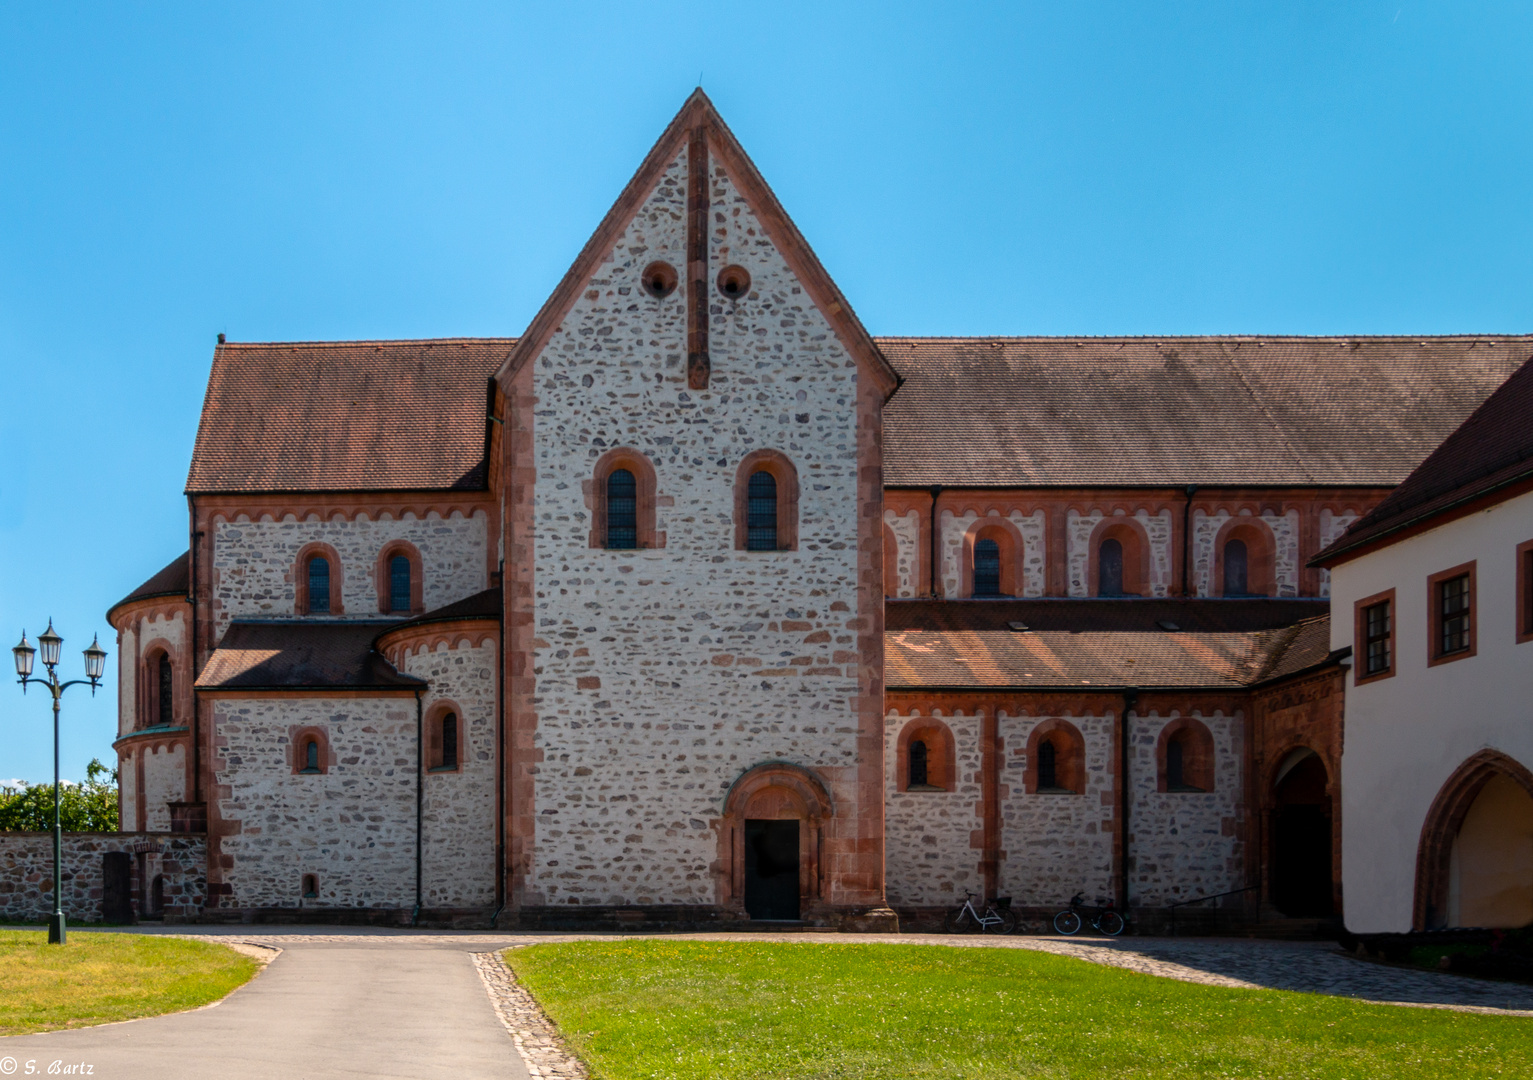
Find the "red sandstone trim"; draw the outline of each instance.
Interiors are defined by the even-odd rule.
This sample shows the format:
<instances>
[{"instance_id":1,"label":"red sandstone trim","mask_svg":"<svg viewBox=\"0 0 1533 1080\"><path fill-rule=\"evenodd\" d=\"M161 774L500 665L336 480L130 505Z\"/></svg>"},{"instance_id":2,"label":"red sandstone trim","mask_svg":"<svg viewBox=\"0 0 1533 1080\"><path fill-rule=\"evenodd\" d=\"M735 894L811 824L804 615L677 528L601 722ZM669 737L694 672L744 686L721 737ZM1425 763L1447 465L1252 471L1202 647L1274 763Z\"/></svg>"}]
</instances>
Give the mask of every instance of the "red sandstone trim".
<instances>
[{"instance_id":1,"label":"red sandstone trim","mask_svg":"<svg viewBox=\"0 0 1533 1080\"><path fill-rule=\"evenodd\" d=\"M777 542L779 551L798 550L798 518L799 486L796 468L788 457L776 449L759 449L746 455L738 467L734 486L735 550L747 551L748 487L750 478L755 472L764 471L773 476L777 484ZM858 521L859 535L867 530L863 522ZM880 606L882 600L880 572ZM859 429L863 421L859 415ZM883 522L880 512L878 524Z\"/></svg>"},{"instance_id":2,"label":"red sandstone trim","mask_svg":"<svg viewBox=\"0 0 1533 1080\"><path fill-rule=\"evenodd\" d=\"M471 649L499 639L499 621L491 617L425 623L388 630L379 636L376 644L380 653L400 671L406 659L435 649L444 644L453 649L464 643Z\"/></svg>"},{"instance_id":3,"label":"red sandstone trim","mask_svg":"<svg viewBox=\"0 0 1533 1080\"><path fill-rule=\"evenodd\" d=\"M998 545L1000 556L1000 594L1004 596L1021 596L1023 591L1025 546L1023 537L1013 522L1004 518L981 517L970 525L961 540L960 597L973 597L974 547L982 539L994 540Z\"/></svg>"},{"instance_id":4,"label":"red sandstone trim","mask_svg":"<svg viewBox=\"0 0 1533 1080\"><path fill-rule=\"evenodd\" d=\"M1213 561L1209 591L1212 596L1224 596L1224 551L1228 541L1241 540L1247 545L1247 595L1277 596L1277 586L1275 571L1275 538L1268 523L1256 517L1233 517L1224 522L1216 534L1213 545Z\"/></svg>"},{"instance_id":5,"label":"red sandstone trim","mask_svg":"<svg viewBox=\"0 0 1533 1080\"><path fill-rule=\"evenodd\" d=\"M1030 733L1027 741L1024 774L1025 791L1029 794L1038 794L1038 750L1045 740L1052 741L1056 754L1056 787L1077 795L1084 794L1086 789L1084 738L1078 729L1067 720L1055 717L1037 724Z\"/></svg>"},{"instance_id":6,"label":"red sandstone trim","mask_svg":"<svg viewBox=\"0 0 1533 1080\"><path fill-rule=\"evenodd\" d=\"M1172 740L1180 738L1183 749L1183 777L1185 785L1205 793L1215 791L1214 744L1210 731L1200 720L1189 716L1183 716L1172 720L1163 727L1156 740L1157 792L1169 793L1167 770L1167 749ZM1136 711L1136 715L1145 719L1144 713Z\"/></svg>"},{"instance_id":7,"label":"red sandstone trim","mask_svg":"<svg viewBox=\"0 0 1533 1080\"><path fill-rule=\"evenodd\" d=\"M296 726L289 729L289 750L291 771L292 775L325 775L337 762L336 756L330 748L327 732L320 726ZM306 765L306 747L311 740L318 743L318 774L304 772Z\"/></svg>"},{"instance_id":8,"label":"red sandstone trim","mask_svg":"<svg viewBox=\"0 0 1533 1080\"><path fill-rule=\"evenodd\" d=\"M329 576L330 610L321 614L334 615L344 614L343 597L343 584L344 568L336 549L324 542L315 541L306 544L298 551L290 575L295 588L295 613L299 615L311 615L308 585L309 562L316 557L325 557L329 564Z\"/></svg>"},{"instance_id":9,"label":"red sandstone trim","mask_svg":"<svg viewBox=\"0 0 1533 1080\"><path fill-rule=\"evenodd\" d=\"M893 530L885 520L882 527L883 545L883 569L884 593L886 597L897 597L899 589L898 570L898 540Z\"/></svg>"},{"instance_id":10,"label":"red sandstone trim","mask_svg":"<svg viewBox=\"0 0 1533 1080\"><path fill-rule=\"evenodd\" d=\"M929 717L920 717L907 722L897 738L895 788L899 792L907 792L909 788L909 746L916 740L922 740L927 748L927 784L951 792L956 789L955 764L956 760L954 737L948 725L941 720Z\"/></svg>"},{"instance_id":11,"label":"red sandstone trim","mask_svg":"<svg viewBox=\"0 0 1533 1080\"><path fill-rule=\"evenodd\" d=\"M463 709L452 699L438 699L429 706L425 715L426 754L422 766L427 775L461 774L463 767L464 751L466 747L467 724ZM455 716L458 724L456 762L450 766L444 766L442 762L443 750L442 721L449 712Z\"/></svg>"},{"instance_id":12,"label":"red sandstone trim","mask_svg":"<svg viewBox=\"0 0 1533 1080\"><path fill-rule=\"evenodd\" d=\"M605 549L607 537L607 488L609 476L618 469L627 469L635 477L637 500L637 545L639 549L665 548L666 535L656 531L656 510L658 501L656 472L649 458L635 448L617 447L606 452L598 459L590 479L583 482L584 503L591 513L592 526L588 538L588 546L593 549Z\"/></svg>"},{"instance_id":13,"label":"red sandstone trim","mask_svg":"<svg viewBox=\"0 0 1533 1080\"><path fill-rule=\"evenodd\" d=\"M746 819L795 820L800 821L800 907L807 915L820 901L832 898L833 890L827 887L825 838L836 817L835 810L824 783L814 770L801 766L779 762L760 765L744 773L731 787L724 801L723 816L712 823L718 838L718 859L713 868L719 905L727 910L743 912L744 894L744 827Z\"/></svg>"},{"instance_id":14,"label":"red sandstone trim","mask_svg":"<svg viewBox=\"0 0 1533 1080\"><path fill-rule=\"evenodd\" d=\"M1149 595L1150 545L1143 526L1136 518L1120 516L1105 517L1094 527L1089 540L1088 594L1094 597L1100 595L1099 572L1099 556L1101 544L1110 538L1121 543L1123 555L1123 587L1125 596L1144 596Z\"/></svg>"},{"instance_id":15,"label":"red sandstone trim","mask_svg":"<svg viewBox=\"0 0 1533 1080\"><path fill-rule=\"evenodd\" d=\"M1427 582L1428 594L1428 668L1468 658L1477 655L1479 604L1478 606L1476 560L1472 560L1430 575ZM1465 574L1469 577L1468 590L1468 648L1448 653L1441 652L1441 602L1439 584Z\"/></svg>"},{"instance_id":16,"label":"red sandstone trim","mask_svg":"<svg viewBox=\"0 0 1533 1080\"><path fill-rule=\"evenodd\" d=\"M1446 921L1452 846L1465 817L1486 783L1498 775L1508 776L1533 796L1533 773L1517 761L1498 751L1485 749L1466 759L1446 781L1431 805L1423 824L1418 850L1413 926L1416 931L1436 929Z\"/></svg>"},{"instance_id":17,"label":"red sandstone trim","mask_svg":"<svg viewBox=\"0 0 1533 1080\"><path fill-rule=\"evenodd\" d=\"M524 365L510 379L500 378L506 394L505 431L505 483L502 493L506 546L503 582L503 674L505 693L501 706L505 737L504 789L502 795L507 909L513 915L530 902L526 889L536 843L535 768L543 755L536 745L537 713L533 700L536 690L533 641L535 636L534 487L536 472L533 438L535 419L532 365Z\"/></svg>"},{"instance_id":18,"label":"red sandstone trim","mask_svg":"<svg viewBox=\"0 0 1533 1080\"><path fill-rule=\"evenodd\" d=\"M425 609L423 594L423 568L419 549L407 540L398 539L389 542L380 550L374 569L374 579L377 592L379 612L387 614L400 614L391 607L392 592L391 585L391 563L394 556L403 555L410 561L410 606L407 614L414 615L424 614Z\"/></svg>"}]
</instances>

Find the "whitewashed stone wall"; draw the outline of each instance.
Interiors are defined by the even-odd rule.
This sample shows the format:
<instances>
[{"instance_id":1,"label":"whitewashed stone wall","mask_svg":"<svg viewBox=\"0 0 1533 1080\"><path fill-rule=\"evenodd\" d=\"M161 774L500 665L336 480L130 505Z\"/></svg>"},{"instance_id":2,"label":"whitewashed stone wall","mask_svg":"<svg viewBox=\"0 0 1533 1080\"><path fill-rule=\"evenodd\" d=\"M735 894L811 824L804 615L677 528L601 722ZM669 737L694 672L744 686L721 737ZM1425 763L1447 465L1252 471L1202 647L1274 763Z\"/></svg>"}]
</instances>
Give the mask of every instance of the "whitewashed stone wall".
<instances>
[{"instance_id":1,"label":"whitewashed stone wall","mask_svg":"<svg viewBox=\"0 0 1533 1080\"><path fill-rule=\"evenodd\" d=\"M1152 516L1147 509L1140 508L1132 516L1143 528L1149 543L1149 567L1148 594L1157 597L1169 596L1173 578L1172 561L1172 514L1168 509ZM1098 523L1109 515L1099 510L1084 514L1072 509L1067 512L1067 533L1069 548L1069 595L1079 597L1090 596L1090 538ZM1112 516L1130 516L1120 511Z\"/></svg>"},{"instance_id":2,"label":"whitewashed stone wall","mask_svg":"<svg viewBox=\"0 0 1533 1080\"><path fill-rule=\"evenodd\" d=\"M711 267L740 263L753 277L747 297L728 301L710 283L712 380L707 391L688 390L685 372L685 281L663 301L642 292L639 273L658 257L684 269L685 156L672 164L535 363L535 706L538 712L537 835L527 882L527 904L712 904L717 899L710 867L718 855L714 826L729 786L745 769L770 760L790 761L848 781L857 759L856 672L857 477L855 361L847 354L727 178L712 177ZM589 516L581 491L598 456L613 445L630 445L648 454L656 469L664 549L610 552L588 548ZM800 486L798 551L764 553L734 551L733 486L740 459L756 448L776 448L796 462ZM849 782L841 797L856 800Z\"/></svg>"},{"instance_id":3,"label":"whitewashed stone wall","mask_svg":"<svg viewBox=\"0 0 1533 1080\"><path fill-rule=\"evenodd\" d=\"M137 828L152 831L167 831L171 828L168 802L185 800L186 761L184 743L168 747L157 746L150 749L140 748L134 752L143 756L145 807L146 821L138 824Z\"/></svg>"},{"instance_id":4,"label":"whitewashed stone wall","mask_svg":"<svg viewBox=\"0 0 1533 1080\"><path fill-rule=\"evenodd\" d=\"M1001 895L1010 895L1016 907L1063 907L1076 892L1084 892L1089 902L1113 896L1113 829L1115 780L1111 773L1113 722L1112 715L1062 716L1081 732L1085 751L1085 790L1074 794L1027 794L1024 776L1027 765L1027 743L1035 727L1053 718L1046 716L1010 716L1002 712L1000 720L1005 752L1000 782L1005 790L1000 803L1002 860L999 871Z\"/></svg>"},{"instance_id":5,"label":"whitewashed stone wall","mask_svg":"<svg viewBox=\"0 0 1533 1080\"><path fill-rule=\"evenodd\" d=\"M325 522L312 515L300 522L291 513L279 522L264 514L258 522L239 514L234 521L213 518L213 601L216 640L234 617L292 617L296 602L295 561L304 544L326 542L338 552L343 568L342 603L347 618L378 618L379 612L376 562L381 549L392 540L407 540L419 549L422 562L423 603L428 611L465 598L488 587L488 519L484 511L474 511L470 518L455 510L446 520L433 511L422 520L409 513L397 520L386 515L375 521L364 514L347 521L339 515Z\"/></svg>"},{"instance_id":6,"label":"whitewashed stone wall","mask_svg":"<svg viewBox=\"0 0 1533 1080\"><path fill-rule=\"evenodd\" d=\"M948 726L954 737L954 788L945 792L899 792L896 771L899 734L918 714L903 716L891 709L886 718L885 743L886 806L885 811L886 885L889 904L907 907L950 907L962 902L964 891L982 892L981 851L974 846L974 837L982 828L981 815L980 716L960 714L933 717Z\"/></svg>"},{"instance_id":7,"label":"whitewashed stone wall","mask_svg":"<svg viewBox=\"0 0 1533 1080\"><path fill-rule=\"evenodd\" d=\"M119 711L117 732L119 738L133 730L136 719L137 677L140 660L138 645L138 636L131 623L127 628L118 633L117 669L119 681L118 707Z\"/></svg>"},{"instance_id":8,"label":"whitewashed stone wall","mask_svg":"<svg viewBox=\"0 0 1533 1080\"><path fill-rule=\"evenodd\" d=\"M118 736L130 733L136 724L137 682L144 658L144 649L152 643L161 642L168 647L173 664L177 665L176 677L179 684L184 674L179 667L188 661L188 613L182 609L171 612L155 611L147 617L131 619L120 633L117 657L109 659L109 666L115 664L119 683ZM189 724L189 718L176 715L177 724Z\"/></svg>"},{"instance_id":9,"label":"whitewashed stone wall","mask_svg":"<svg viewBox=\"0 0 1533 1080\"><path fill-rule=\"evenodd\" d=\"M919 566L920 559L919 546L920 529L919 525L920 515L918 510L911 510L901 517L891 510L885 510L883 519L895 536L897 552L896 576L897 582L896 596L900 598L915 598L921 586Z\"/></svg>"},{"instance_id":10,"label":"whitewashed stone wall","mask_svg":"<svg viewBox=\"0 0 1533 1080\"><path fill-rule=\"evenodd\" d=\"M1157 740L1164 727L1181 714L1174 711L1169 716L1131 714L1131 806L1130 810L1131 904L1136 907L1162 907L1179 901L1245 887L1244 849L1239 836L1238 819L1242 797L1243 715L1191 713L1209 729L1214 743L1214 790L1206 793L1158 792Z\"/></svg>"},{"instance_id":11,"label":"whitewashed stone wall","mask_svg":"<svg viewBox=\"0 0 1533 1080\"><path fill-rule=\"evenodd\" d=\"M431 686L422 703L428 716L436 702L449 701L459 709L459 772L427 773L424 779L423 818L423 905L428 908L460 908L490 905L495 897L496 692L496 646L489 642L474 648L461 640L453 648L443 644L403 659L403 673L427 680Z\"/></svg>"},{"instance_id":12,"label":"whitewashed stone wall","mask_svg":"<svg viewBox=\"0 0 1533 1080\"><path fill-rule=\"evenodd\" d=\"M1023 541L1023 570L1021 595L1030 597L1043 596L1045 586L1045 513L1041 509L1028 516L1015 509L1004 518L1018 529ZM971 509L960 516L944 510L940 515L942 534L941 546L943 595L952 598L962 596L963 538L981 515ZM999 518L999 514L986 515Z\"/></svg>"},{"instance_id":13,"label":"whitewashed stone wall","mask_svg":"<svg viewBox=\"0 0 1533 1080\"><path fill-rule=\"evenodd\" d=\"M1215 595L1214 580L1215 544L1219 530L1233 517L1238 516L1260 520L1272 533L1274 544L1274 574L1278 597L1295 597L1299 595L1301 563L1299 554L1300 518L1298 509L1292 509L1283 514L1266 511L1257 516L1243 510L1236 516L1223 509L1210 514L1200 510L1193 510L1193 547L1192 556L1195 587L1199 596Z\"/></svg>"},{"instance_id":14,"label":"whitewashed stone wall","mask_svg":"<svg viewBox=\"0 0 1533 1080\"><path fill-rule=\"evenodd\" d=\"M119 753L119 826L122 831L141 831L144 824L138 819L137 802L137 781L135 769L131 759Z\"/></svg>"},{"instance_id":15,"label":"whitewashed stone wall","mask_svg":"<svg viewBox=\"0 0 1533 1080\"><path fill-rule=\"evenodd\" d=\"M214 699L218 815L226 822L239 822L239 833L222 839L222 854L233 862L221 872L234 895L220 898L224 907L347 907L402 908L413 906L415 878L416 704L413 698L294 699ZM323 775L294 775L289 733L302 725L325 729L336 762ZM319 900L302 901L302 876L308 872L318 876Z\"/></svg>"},{"instance_id":16,"label":"whitewashed stone wall","mask_svg":"<svg viewBox=\"0 0 1533 1080\"><path fill-rule=\"evenodd\" d=\"M1354 511L1336 513L1328 508L1320 510L1319 529L1319 545L1322 550L1327 547L1342 535L1351 524L1357 520L1360 514ZM1330 597L1330 571L1322 569L1319 573L1319 596Z\"/></svg>"}]
</instances>

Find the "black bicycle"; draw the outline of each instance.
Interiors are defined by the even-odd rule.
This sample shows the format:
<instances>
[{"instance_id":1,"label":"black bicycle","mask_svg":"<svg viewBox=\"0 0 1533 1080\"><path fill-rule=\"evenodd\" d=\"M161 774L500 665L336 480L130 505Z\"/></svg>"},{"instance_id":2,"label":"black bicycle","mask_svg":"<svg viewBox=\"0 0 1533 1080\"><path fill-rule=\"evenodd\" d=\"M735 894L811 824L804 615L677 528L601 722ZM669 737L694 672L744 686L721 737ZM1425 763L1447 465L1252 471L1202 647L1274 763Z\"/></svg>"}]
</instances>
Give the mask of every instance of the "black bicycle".
<instances>
[{"instance_id":1,"label":"black bicycle","mask_svg":"<svg viewBox=\"0 0 1533 1080\"><path fill-rule=\"evenodd\" d=\"M946 917L945 927L949 933L973 933L977 932L1001 934L1009 934L1015 931L1018 917L1010 909L1010 897L991 898L982 915L974 904L979 895L967 891L965 903Z\"/></svg>"},{"instance_id":2,"label":"black bicycle","mask_svg":"<svg viewBox=\"0 0 1533 1080\"><path fill-rule=\"evenodd\" d=\"M1088 924L1105 936L1116 937L1125 929L1125 921L1110 902L1106 907L1089 907L1083 904L1083 893L1078 893L1071 899L1069 909L1056 914L1053 920L1054 929L1062 935L1074 935L1080 931L1083 925Z\"/></svg>"}]
</instances>

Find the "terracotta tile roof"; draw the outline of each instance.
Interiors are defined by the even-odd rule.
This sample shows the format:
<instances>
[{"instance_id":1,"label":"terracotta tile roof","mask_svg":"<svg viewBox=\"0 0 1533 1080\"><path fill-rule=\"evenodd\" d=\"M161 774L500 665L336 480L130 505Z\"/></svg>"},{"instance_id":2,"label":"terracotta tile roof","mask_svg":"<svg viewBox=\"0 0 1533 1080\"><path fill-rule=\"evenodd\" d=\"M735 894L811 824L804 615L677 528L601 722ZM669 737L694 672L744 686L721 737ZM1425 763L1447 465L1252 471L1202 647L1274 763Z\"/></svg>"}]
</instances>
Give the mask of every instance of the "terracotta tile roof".
<instances>
[{"instance_id":1,"label":"terracotta tile roof","mask_svg":"<svg viewBox=\"0 0 1533 1080\"><path fill-rule=\"evenodd\" d=\"M1313 667L1329 658L1328 648L1316 654L1317 645L1327 642L1328 618L1324 601L1194 601L1019 601L909 605L912 611L896 614L906 604L889 604L885 638L886 680L889 690L948 689L1075 690L1137 688L1236 690ZM920 607L955 609L921 629Z\"/></svg>"},{"instance_id":2,"label":"terracotta tile roof","mask_svg":"<svg viewBox=\"0 0 1533 1080\"><path fill-rule=\"evenodd\" d=\"M380 643L392 632L426 624L472 620L499 621L502 614L502 591L499 586L472 595L466 598L400 622L394 623L384 628L376 635L375 644Z\"/></svg>"},{"instance_id":3,"label":"terracotta tile roof","mask_svg":"<svg viewBox=\"0 0 1533 1080\"><path fill-rule=\"evenodd\" d=\"M1531 354L1533 336L1490 335L1477 337L1395 338L1201 337L1119 338L877 338L882 350L906 381L884 410L885 482L888 486L965 485L973 486L1236 485L1393 485L1398 483Z\"/></svg>"},{"instance_id":4,"label":"terracotta tile roof","mask_svg":"<svg viewBox=\"0 0 1533 1080\"><path fill-rule=\"evenodd\" d=\"M515 339L443 339L439 340L314 343L225 343L216 348L186 490L190 493L285 491L476 490L486 486L488 380L510 352Z\"/></svg>"},{"instance_id":5,"label":"terracotta tile roof","mask_svg":"<svg viewBox=\"0 0 1533 1080\"><path fill-rule=\"evenodd\" d=\"M398 673L373 647L373 641L387 624L374 620L317 621L313 620L233 621L195 683L197 689L216 690L324 689L377 690L409 689L428 685L421 680Z\"/></svg>"},{"instance_id":6,"label":"terracotta tile roof","mask_svg":"<svg viewBox=\"0 0 1533 1080\"><path fill-rule=\"evenodd\" d=\"M110 608L107 614L108 622L116 609L131 602L158 597L187 596L189 592L189 552L184 552Z\"/></svg>"},{"instance_id":7,"label":"terracotta tile roof","mask_svg":"<svg viewBox=\"0 0 1533 1080\"><path fill-rule=\"evenodd\" d=\"M1527 362L1459 426L1394 491L1313 561L1326 562L1339 555L1431 518L1464 503L1533 476L1533 361Z\"/></svg>"}]
</instances>

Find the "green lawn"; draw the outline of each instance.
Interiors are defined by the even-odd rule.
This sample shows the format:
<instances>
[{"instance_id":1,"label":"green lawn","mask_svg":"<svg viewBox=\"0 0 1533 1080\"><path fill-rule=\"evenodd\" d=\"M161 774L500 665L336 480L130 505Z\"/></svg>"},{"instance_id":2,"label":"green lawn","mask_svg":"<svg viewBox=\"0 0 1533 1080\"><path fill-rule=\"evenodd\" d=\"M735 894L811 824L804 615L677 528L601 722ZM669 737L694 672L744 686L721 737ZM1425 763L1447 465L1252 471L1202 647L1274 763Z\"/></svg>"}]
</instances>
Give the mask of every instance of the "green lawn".
<instances>
[{"instance_id":1,"label":"green lawn","mask_svg":"<svg viewBox=\"0 0 1533 1080\"><path fill-rule=\"evenodd\" d=\"M0 931L0 1036L87 1026L188 1009L216 1001L251 978L260 965L224 946L167 937L128 934L69 932L66 946L48 946L46 931Z\"/></svg>"},{"instance_id":2,"label":"green lawn","mask_svg":"<svg viewBox=\"0 0 1533 1080\"><path fill-rule=\"evenodd\" d=\"M839 945L632 940L541 945L507 951L506 960L600 1080L704 1080L939 1077L945 1080L1012 1080L1024 1077L1117 1078L1177 1077L1357 1078L1533 1077L1533 1020L1364 1004L1319 995L1215 988L1157 978L1028 950L868 944Z\"/></svg>"}]
</instances>

